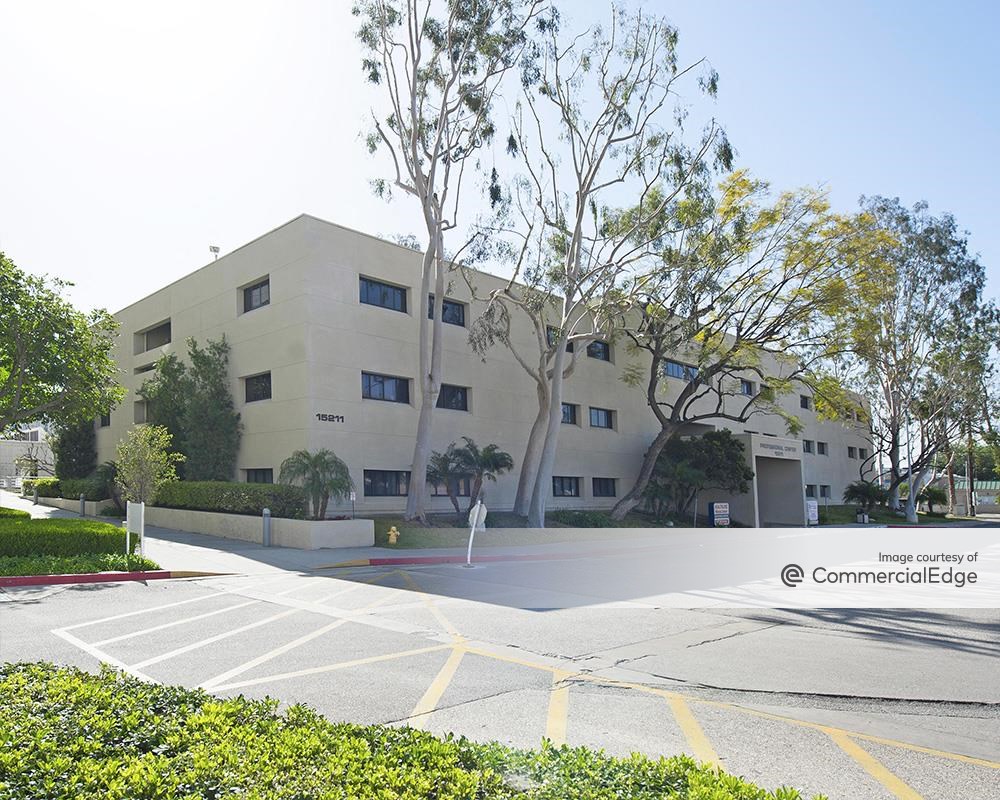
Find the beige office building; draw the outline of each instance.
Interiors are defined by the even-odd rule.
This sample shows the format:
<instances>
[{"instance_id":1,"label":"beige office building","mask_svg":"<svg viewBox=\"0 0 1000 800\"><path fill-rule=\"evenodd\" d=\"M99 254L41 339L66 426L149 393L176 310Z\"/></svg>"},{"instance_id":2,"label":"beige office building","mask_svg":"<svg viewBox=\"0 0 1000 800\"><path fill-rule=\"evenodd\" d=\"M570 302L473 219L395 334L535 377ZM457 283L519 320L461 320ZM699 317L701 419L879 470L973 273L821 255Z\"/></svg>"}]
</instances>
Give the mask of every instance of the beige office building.
<instances>
[{"instance_id":1,"label":"beige office building","mask_svg":"<svg viewBox=\"0 0 1000 800\"><path fill-rule=\"evenodd\" d=\"M100 462L113 458L116 444L146 413L136 392L160 356L174 351L183 357L188 336L202 342L225 335L229 342L232 389L244 427L235 480L266 481L277 479L280 462L295 450L330 448L347 463L357 487L357 512L366 514L402 510L418 414L418 314L428 314L428 299L419 296L421 255L414 251L304 214L116 313L121 327L116 353L128 394L124 402L100 420L97 437ZM608 508L630 487L657 425L640 388L627 386L620 378L632 355L613 342L585 349L564 388L565 420L559 439L550 508ZM838 504L845 485L855 479L870 447L863 423L848 425L817 420L809 398L794 394L784 400L805 424L799 439L788 439L782 419L757 414L745 425L717 422L743 436L756 476L751 494L732 499L734 519L749 524L802 524L806 496ZM480 444L495 443L511 453L519 467L537 404L533 383L502 344L481 359L468 344L468 327L480 311L463 281L456 276L444 311L444 404L436 413L432 447L439 450L467 435ZM517 470L488 486L490 508L507 511L513 506ZM681 357L668 370L667 383L679 388L685 379ZM474 280L481 293L501 284L499 278L476 272ZM527 324L512 334L527 352L534 346ZM451 510L447 496L431 496L430 510ZM343 513L349 503L328 513Z\"/></svg>"}]
</instances>

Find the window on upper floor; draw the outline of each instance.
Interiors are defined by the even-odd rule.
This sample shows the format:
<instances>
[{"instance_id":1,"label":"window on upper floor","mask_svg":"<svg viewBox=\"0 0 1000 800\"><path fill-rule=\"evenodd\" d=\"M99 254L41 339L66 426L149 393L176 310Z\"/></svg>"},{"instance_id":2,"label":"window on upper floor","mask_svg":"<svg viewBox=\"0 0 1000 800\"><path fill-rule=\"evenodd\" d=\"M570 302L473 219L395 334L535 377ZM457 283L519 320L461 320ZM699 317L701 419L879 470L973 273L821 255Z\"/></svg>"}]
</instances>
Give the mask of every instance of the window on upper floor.
<instances>
[{"instance_id":1,"label":"window on upper floor","mask_svg":"<svg viewBox=\"0 0 1000 800\"><path fill-rule=\"evenodd\" d=\"M134 354L137 355L163 346L170 343L172 339L171 321L169 319L163 322L144 330L134 334Z\"/></svg>"},{"instance_id":2,"label":"window on upper floor","mask_svg":"<svg viewBox=\"0 0 1000 800\"><path fill-rule=\"evenodd\" d=\"M812 408L812 400L809 396L805 395L800 395L800 408L808 410Z\"/></svg>"},{"instance_id":3,"label":"window on upper floor","mask_svg":"<svg viewBox=\"0 0 1000 800\"><path fill-rule=\"evenodd\" d=\"M111 426L111 416L110 412L105 414L100 415L99 420L99 427L103 428Z\"/></svg>"},{"instance_id":4,"label":"window on upper floor","mask_svg":"<svg viewBox=\"0 0 1000 800\"><path fill-rule=\"evenodd\" d=\"M814 453L814 442L811 440L802 440L802 448L804 453Z\"/></svg>"},{"instance_id":5,"label":"window on upper floor","mask_svg":"<svg viewBox=\"0 0 1000 800\"><path fill-rule=\"evenodd\" d=\"M469 389L465 387L442 384L437 403L437 408L463 411L469 411L468 398Z\"/></svg>"},{"instance_id":6,"label":"window on upper floor","mask_svg":"<svg viewBox=\"0 0 1000 800\"><path fill-rule=\"evenodd\" d=\"M817 441L817 454L825 456L828 455L828 443L820 441Z\"/></svg>"},{"instance_id":7,"label":"window on upper floor","mask_svg":"<svg viewBox=\"0 0 1000 800\"><path fill-rule=\"evenodd\" d=\"M465 308L465 304L444 298L443 303L442 322L449 324L464 327L466 323ZM434 319L434 306L435 296L431 293L428 297L428 319Z\"/></svg>"},{"instance_id":8,"label":"window on upper floor","mask_svg":"<svg viewBox=\"0 0 1000 800\"><path fill-rule=\"evenodd\" d=\"M815 485L809 484L805 486L805 493L807 498L817 498L817 486Z\"/></svg>"},{"instance_id":9,"label":"window on upper floor","mask_svg":"<svg viewBox=\"0 0 1000 800\"><path fill-rule=\"evenodd\" d=\"M264 306L269 305L270 299L269 278L266 278L242 289L243 301L242 312L246 313Z\"/></svg>"},{"instance_id":10,"label":"window on upper floor","mask_svg":"<svg viewBox=\"0 0 1000 800\"><path fill-rule=\"evenodd\" d=\"M546 329L546 337L549 347L553 347L558 340L560 335L560 331L557 327L549 326ZM566 352L570 353L574 352L574 346L572 342L567 342L565 348Z\"/></svg>"},{"instance_id":11,"label":"window on upper floor","mask_svg":"<svg viewBox=\"0 0 1000 800\"><path fill-rule=\"evenodd\" d=\"M848 458L851 459L856 459L858 455L857 448L852 446L848 446L847 450Z\"/></svg>"},{"instance_id":12,"label":"window on upper floor","mask_svg":"<svg viewBox=\"0 0 1000 800\"><path fill-rule=\"evenodd\" d=\"M360 303L377 306L405 313L407 309L407 292L406 288L389 284L369 278L360 277Z\"/></svg>"},{"instance_id":13,"label":"window on upper floor","mask_svg":"<svg viewBox=\"0 0 1000 800\"><path fill-rule=\"evenodd\" d=\"M868 452L867 448L859 448L858 452L860 460L866 460L868 457Z\"/></svg>"},{"instance_id":14,"label":"window on upper floor","mask_svg":"<svg viewBox=\"0 0 1000 800\"><path fill-rule=\"evenodd\" d=\"M272 399L272 388L271 373L267 372L244 378L245 400L248 403Z\"/></svg>"},{"instance_id":15,"label":"window on upper floor","mask_svg":"<svg viewBox=\"0 0 1000 800\"><path fill-rule=\"evenodd\" d=\"M587 355L592 358L608 362L611 361L610 343L602 341L593 341L587 345Z\"/></svg>"},{"instance_id":16,"label":"window on upper floor","mask_svg":"<svg viewBox=\"0 0 1000 800\"><path fill-rule=\"evenodd\" d=\"M692 366L683 364L673 360L665 360L663 367L663 373L669 377L685 380L690 382L697 381L698 377L698 372L697 368Z\"/></svg>"},{"instance_id":17,"label":"window on upper floor","mask_svg":"<svg viewBox=\"0 0 1000 800\"><path fill-rule=\"evenodd\" d=\"M756 388L754 382L746 379L740 379L740 393L746 396L754 396L756 393Z\"/></svg>"},{"instance_id":18,"label":"window on upper floor","mask_svg":"<svg viewBox=\"0 0 1000 800\"><path fill-rule=\"evenodd\" d=\"M591 407L589 411L590 419L590 427L595 428L605 428L609 429L613 428L614 415L614 411L609 409Z\"/></svg>"},{"instance_id":19,"label":"window on upper floor","mask_svg":"<svg viewBox=\"0 0 1000 800\"><path fill-rule=\"evenodd\" d=\"M362 398L408 404L410 403L409 379L401 377L362 372Z\"/></svg>"},{"instance_id":20,"label":"window on upper floor","mask_svg":"<svg viewBox=\"0 0 1000 800\"><path fill-rule=\"evenodd\" d=\"M578 405L567 403L562 403L562 423L576 425L578 424Z\"/></svg>"}]
</instances>

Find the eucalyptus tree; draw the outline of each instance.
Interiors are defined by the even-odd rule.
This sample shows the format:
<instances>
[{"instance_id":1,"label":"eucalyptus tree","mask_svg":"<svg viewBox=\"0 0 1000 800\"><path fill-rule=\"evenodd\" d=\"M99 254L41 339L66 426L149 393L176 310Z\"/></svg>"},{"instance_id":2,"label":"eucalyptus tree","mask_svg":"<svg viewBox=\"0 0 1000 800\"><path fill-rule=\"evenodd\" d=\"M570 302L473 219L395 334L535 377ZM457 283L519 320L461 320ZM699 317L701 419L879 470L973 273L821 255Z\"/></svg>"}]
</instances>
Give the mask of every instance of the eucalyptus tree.
<instances>
[{"instance_id":1,"label":"eucalyptus tree","mask_svg":"<svg viewBox=\"0 0 1000 800\"><path fill-rule=\"evenodd\" d=\"M889 506L900 509L900 484L907 483L910 489L904 508L911 523L917 520L915 500L939 453L958 436L969 413L962 410L966 391L977 383L969 374L981 372L982 349L971 338L969 324L983 314L984 267L968 249L967 237L950 214L932 216L923 201L908 209L896 198L862 198L863 210L887 236L872 269L853 285L843 312L858 377L858 389L870 399L873 442L888 461Z\"/></svg>"},{"instance_id":2,"label":"eucalyptus tree","mask_svg":"<svg viewBox=\"0 0 1000 800\"><path fill-rule=\"evenodd\" d=\"M625 381L644 388L646 400L660 427L644 455L636 481L616 505L611 515L619 520L640 502L663 447L687 425L725 420L742 423L759 414L779 415L791 433L802 428L799 418L783 406L780 399L800 386L809 386L819 415L839 419L860 409L823 365L843 350L835 315L857 270L863 269L873 250L876 235L864 218L832 214L823 192L807 189L773 195L768 184L738 170L725 178L716 192L691 192L678 200L668 216L675 221L657 261L638 279L638 299L624 311L620 326L636 358L626 369Z\"/></svg>"},{"instance_id":3,"label":"eucalyptus tree","mask_svg":"<svg viewBox=\"0 0 1000 800\"><path fill-rule=\"evenodd\" d=\"M376 192L388 198L395 189L418 201L424 226L420 296L414 305L419 311L419 384L421 399L405 518L425 519L426 477L434 412L442 381L442 313L449 262L460 258L465 245L455 248L450 260L445 255L445 236L458 227L465 185L478 170L479 153L494 137L493 107L506 73L518 64L529 45L528 30L534 20L541 20L542 0L357 0L352 11L361 21L358 36L363 49L362 68L368 80L380 89L381 104L372 114L372 131L367 141L371 153L385 153L389 164L389 177L374 181ZM434 295L432 319L421 311L430 294Z\"/></svg>"},{"instance_id":4,"label":"eucalyptus tree","mask_svg":"<svg viewBox=\"0 0 1000 800\"><path fill-rule=\"evenodd\" d=\"M677 96L687 80L714 96L718 77L703 59L683 66L677 54L678 31L661 17L615 9L609 25L572 35L551 24L546 28L531 85L524 90L512 116L508 149L517 161L507 190L495 179L491 188L496 217L485 227L512 265L511 281L489 294L489 306L472 340L482 349L500 340L537 384L538 409L523 461L515 510L528 515L530 524L542 527L562 418L563 383L572 371L576 354L590 343L609 334L614 309L635 285L631 275L659 245L659 233L646 234L688 184L705 176L713 156L728 167L732 154L725 136L712 121L705 126L692 146L684 141L685 110ZM511 318L530 319L533 343L520 349L510 336ZM624 201L634 209L629 217L615 210Z\"/></svg>"}]
</instances>

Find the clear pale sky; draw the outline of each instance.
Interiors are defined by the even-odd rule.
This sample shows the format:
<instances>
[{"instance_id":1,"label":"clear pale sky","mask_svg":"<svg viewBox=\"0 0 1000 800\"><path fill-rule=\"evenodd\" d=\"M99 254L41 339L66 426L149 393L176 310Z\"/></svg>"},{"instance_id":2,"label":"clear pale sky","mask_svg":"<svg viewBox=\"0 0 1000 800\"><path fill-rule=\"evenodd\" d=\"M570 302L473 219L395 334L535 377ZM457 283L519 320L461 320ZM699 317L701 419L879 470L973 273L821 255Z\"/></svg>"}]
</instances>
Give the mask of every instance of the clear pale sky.
<instances>
[{"instance_id":1,"label":"clear pale sky","mask_svg":"<svg viewBox=\"0 0 1000 800\"><path fill-rule=\"evenodd\" d=\"M414 210L403 197L388 205L372 196L367 183L383 166L368 155L359 136L372 95L361 80L349 0L169 2L0 0L0 246L22 269L63 277L75 283L70 295L79 306L118 309L210 261L210 243L226 252L304 212L378 235L417 232ZM991 296L1000 296L1000 235L997 220L1000 49L994 41L1000 15L994 2L862 2L691 0L644 3L647 9L666 14L680 29L683 58L708 57L721 76L715 113L739 151L738 163L781 188L822 183L839 210L852 210L860 194L899 195L907 204L926 198L934 212L953 211L988 268ZM608 2L563 2L573 25L607 19Z\"/></svg>"}]
</instances>

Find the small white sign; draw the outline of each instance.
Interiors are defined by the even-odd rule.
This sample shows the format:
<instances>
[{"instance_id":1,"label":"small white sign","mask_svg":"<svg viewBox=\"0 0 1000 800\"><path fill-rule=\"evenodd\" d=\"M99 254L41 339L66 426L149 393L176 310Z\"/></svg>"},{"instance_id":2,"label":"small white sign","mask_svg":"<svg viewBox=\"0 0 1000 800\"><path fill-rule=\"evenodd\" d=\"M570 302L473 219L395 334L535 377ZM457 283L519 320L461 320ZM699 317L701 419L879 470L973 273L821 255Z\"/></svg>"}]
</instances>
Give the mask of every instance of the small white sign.
<instances>
[{"instance_id":1,"label":"small white sign","mask_svg":"<svg viewBox=\"0 0 1000 800\"><path fill-rule=\"evenodd\" d=\"M815 499L806 499L807 523L809 525L815 525L819 523L818 506L818 501Z\"/></svg>"},{"instance_id":2,"label":"small white sign","mask_svg":"<svg viewBox=\"0 0 1000 800\"><path fill-rule=\"evenodd\" d=\"M350 500L352 503L356 501L356 492L351 490L350 495Z\"/></svg>"}]
</instances>

